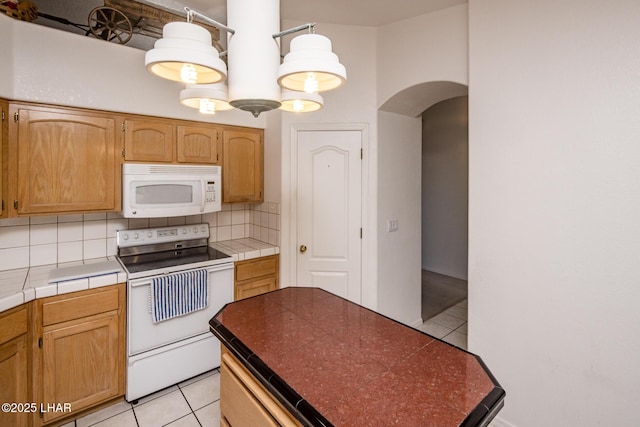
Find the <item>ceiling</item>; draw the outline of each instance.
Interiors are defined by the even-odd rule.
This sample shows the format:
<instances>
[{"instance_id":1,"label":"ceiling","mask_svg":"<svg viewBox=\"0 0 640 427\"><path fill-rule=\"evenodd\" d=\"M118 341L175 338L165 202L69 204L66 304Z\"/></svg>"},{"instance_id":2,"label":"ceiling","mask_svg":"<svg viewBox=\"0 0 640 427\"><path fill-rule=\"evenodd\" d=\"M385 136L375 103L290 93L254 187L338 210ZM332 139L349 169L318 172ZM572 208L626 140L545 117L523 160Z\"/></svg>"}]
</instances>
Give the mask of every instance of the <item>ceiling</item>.
<instances>
[{"instance_id":1,"label":"ceiling","mask_svg":"<svg viewBox=\"0 0 640 427\"><path fill-rule=\"evenodd\" d=\"M467 0L281 0L281 19L299 21L376 27L467 2ZM93 9L105 5L106 0L31 0L36 5L41 16L36 19L34 23L83 35L87 35L88 18ZM226 23L226 0L137 0L138 2L183 16L185 6L195 9L224 24ZM151 49L158 36L141 33L134 31L130 40L125 43L128 46L145 50ZM41 15L48 14L50 18L46 18ZM52 18L63 18L57 20Z\"/></svg>"}]
</instances>

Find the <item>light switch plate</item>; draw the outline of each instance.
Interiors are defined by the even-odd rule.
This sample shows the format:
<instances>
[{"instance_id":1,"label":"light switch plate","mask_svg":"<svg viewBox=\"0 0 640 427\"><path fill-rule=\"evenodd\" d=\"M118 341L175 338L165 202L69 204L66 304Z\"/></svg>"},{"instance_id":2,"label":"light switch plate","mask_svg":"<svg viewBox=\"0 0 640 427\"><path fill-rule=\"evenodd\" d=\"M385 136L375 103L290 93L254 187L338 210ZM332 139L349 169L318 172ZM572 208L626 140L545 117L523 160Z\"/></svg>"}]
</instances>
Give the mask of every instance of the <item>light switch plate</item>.
<instances>
[{"instance_id":1,"label":"light switch plate","mask_svg":"<svg viewBox=\"0 0 640 427\"><path fill-rule=\"evenodd\" d=\"M393 232L398 231L398 220L396 219L389 219L387 223L387 231L389 232Z\"/></svg>"}]
</instances>

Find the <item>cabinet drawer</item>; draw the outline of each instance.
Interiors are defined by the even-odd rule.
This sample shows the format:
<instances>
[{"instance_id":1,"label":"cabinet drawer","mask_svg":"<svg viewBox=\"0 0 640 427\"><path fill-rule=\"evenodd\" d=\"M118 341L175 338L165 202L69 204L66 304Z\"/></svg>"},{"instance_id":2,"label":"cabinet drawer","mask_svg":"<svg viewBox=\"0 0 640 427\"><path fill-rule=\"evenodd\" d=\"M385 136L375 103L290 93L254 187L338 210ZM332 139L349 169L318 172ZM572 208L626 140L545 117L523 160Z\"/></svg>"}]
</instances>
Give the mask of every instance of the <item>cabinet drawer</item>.
<instances>
[{"instance_id":1,"label":"cabinet drawer","mask_svg":"<svg viewBox=\"0 0 640 427\"><path fill-rule=\"evenodd\" d=\"M26 333L28 323L27 306L22 306L12 310L0 316L0 344L7 342L14 338Z\"/></svg>"},{"instance_id":2,"label":"cabinet drawer","mask_svg":"<svg viewBox=\"0 0 640 427\"><path fill-rule=\"evenodd\" d=\"M62 295L53 297L42 303L42 316L43 326L45 326L81 318L101 313L117 310L119 306L118 287L114 286L112 287L96 290L80 291L76 296Z\"/></svg>"},{"instance_id":3,"label":"cabinet drawer","mask_svg":"<svg viewBox=\"0 0 640 427\"><path fill-rule=\"evenodd\" d=\"M236 263L236 281L242 281L267 275L272 275L276 273L277 265L276 257L273 256L258 258L254 260L245 261Z\"/></svg>"}]
</instances>

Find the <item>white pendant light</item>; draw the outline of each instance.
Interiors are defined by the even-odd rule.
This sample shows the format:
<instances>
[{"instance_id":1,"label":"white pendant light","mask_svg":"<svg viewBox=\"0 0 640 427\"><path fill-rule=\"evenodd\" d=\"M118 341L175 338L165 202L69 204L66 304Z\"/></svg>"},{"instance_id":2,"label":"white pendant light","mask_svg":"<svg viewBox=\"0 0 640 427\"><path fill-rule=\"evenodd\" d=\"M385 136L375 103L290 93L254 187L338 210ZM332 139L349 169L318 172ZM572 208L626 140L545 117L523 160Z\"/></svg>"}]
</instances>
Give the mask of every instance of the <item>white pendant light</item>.
<instances>
[{"instance_id":1,"label":"white pendant light","mask_svg":"<svg viewBox=\"0 0 640 427\"><path fill-rule=\"evenodd\" d=\"M290 51L285 57L278 71L278 82L283 88L295 91L304 91L310 93L320 92L334 89L342 85L346 80L346 69L339 61L338 56L332 52L331 42L327 37L316 34L303 34L292 39L290 46Z\"/></svg>"},{"instance_id":2,"label":"white pendant light","mask_svg":"<svg viewBox=\"0 0 640 427\"><path fill-rule=\"evenodd\" d=\"M214 84L204 84L200 85L194 84L187 84L185 89L180 92L180 103L188 107L197 109L204 114L214 114L219 111L226 111L234 108L228 103L227 86L223 83L218 83Z\"/></svg>"},{"instance_id":3,"label":"white pendant light","mask_svg":"<svg viewBox=\"0 0 640 427\"><path fill-rule=\"evenodd\" d=\"M295 37L291 42L291 51L280 65L280 53L279 38L307 29L312 32L316 24L308 23L279 32L279 0L227 0L227 20L231 28L185 6L188 22L170 22L163 27L163 36L145 56L145 64L148 71L162 78L188 83L180 95L180 102L188 107L197 108L206 115L234 107L251 112L256 118L260 113L282 107L286 111L315 111L323 107L323 99L316 93L340 87L346 80L346 70L332 51L330 39L313 33ZM218 52L211 44L211 34L205 29L193 23L194 16L227 31L227 46L228 74L226 65L220 58ZM223 87L203 87L207 85L213 85L226 79L228 84Z\"/></svg>"},{"instance_id":4,"label":"white pendant light","mask_svg":"<svg viewBox=\"0 0 640 427\"><path fill-rule=\"evenodd\" d=\"M281 104L280 109L289 112L311 112L319 110L323 107L323 99L319 94L294 91L284 89L281 93Z\"/></svg>"},{"instance_id":5,"label":"white pendant light","mask_svg":"<svg viewBox=\"0 0 640 427\"><path fill-rule=\"evenodd\" d=\"M204 28L196 24L188 22L172 22L165 25L163 29L163 38L156 41L153 49L147 52L145 56L145 64L148 71L160 77L170 80L194 84L215 83L226 79L227 73L227 66L219 57L218 51L211 45L211 34Z\"/></svg>"}]
</instances>

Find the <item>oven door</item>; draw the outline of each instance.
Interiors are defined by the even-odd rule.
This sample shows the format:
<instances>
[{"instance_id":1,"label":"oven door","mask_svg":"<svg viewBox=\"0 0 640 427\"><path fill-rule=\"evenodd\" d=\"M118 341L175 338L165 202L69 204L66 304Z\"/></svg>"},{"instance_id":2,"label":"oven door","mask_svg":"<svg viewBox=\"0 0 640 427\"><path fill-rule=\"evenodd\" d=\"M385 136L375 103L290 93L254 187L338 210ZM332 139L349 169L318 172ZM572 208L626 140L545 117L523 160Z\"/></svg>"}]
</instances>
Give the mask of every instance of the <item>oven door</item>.
<instances>
[{"instance_id":1,"label":"oven door","mask_svg":"<svg viewBox=\"0 0 640 427\"><path fill-rule=\"evenodd\" d=\"M129 280L128 284L127 351L128 357L202 334L209 334L209 320L227 303L233 301L233 263L227 263L208 267L209 293L209 305L204 309L157 323L153 322L151 310L151 289L153 277L149 277Z\"/></svg>"}]
</instances>

